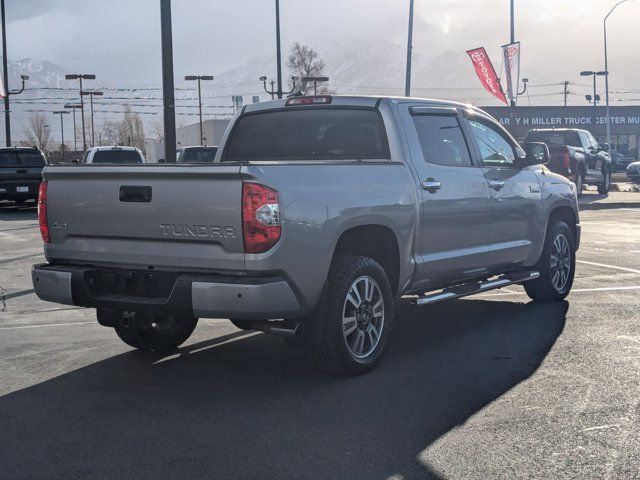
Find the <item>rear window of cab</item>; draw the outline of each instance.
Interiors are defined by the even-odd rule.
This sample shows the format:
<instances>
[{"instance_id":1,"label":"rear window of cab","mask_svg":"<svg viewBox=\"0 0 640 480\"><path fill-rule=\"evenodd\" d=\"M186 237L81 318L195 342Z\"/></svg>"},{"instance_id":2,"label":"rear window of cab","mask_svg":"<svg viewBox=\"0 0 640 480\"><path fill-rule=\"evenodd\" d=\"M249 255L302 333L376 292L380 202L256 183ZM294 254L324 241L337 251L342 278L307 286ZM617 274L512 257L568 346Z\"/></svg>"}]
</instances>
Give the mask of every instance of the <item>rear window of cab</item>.
<instances>
[{"instance_id":1,"label":"rear window of cab","mask_svg":"<svg viewBox=\"0 0 640 480\"><path fill-rule=\"evenodd\" d=\"M378 110L335 107L310 107L312 108L287 109L248 114L240 118L234 127L224 152L223 161L268 161L291 160L346 160L385 159L389 158L386 136Z\"/></svg>"}]
</instances>

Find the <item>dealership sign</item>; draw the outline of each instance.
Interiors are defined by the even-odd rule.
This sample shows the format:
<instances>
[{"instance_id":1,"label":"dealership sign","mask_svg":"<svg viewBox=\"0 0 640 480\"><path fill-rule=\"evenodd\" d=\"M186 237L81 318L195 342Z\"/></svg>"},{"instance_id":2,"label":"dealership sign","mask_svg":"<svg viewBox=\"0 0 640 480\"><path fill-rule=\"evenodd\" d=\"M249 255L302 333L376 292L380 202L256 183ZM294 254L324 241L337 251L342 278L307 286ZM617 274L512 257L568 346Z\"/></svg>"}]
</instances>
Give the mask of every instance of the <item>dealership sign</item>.
<instances>
[{"instance_id":1,"label":"dealership sign","mask_svg":"<svg viewBox=\"0 0 640 480\"><path fill-rule=\"evenodd\" d=\"M518 93L517 92L519 83L520 63L520 42L517 42L502 46L503 56L503 62L505 70L506 88L508 98L514 101L516 101Z\"/></svg>"},{"instance_id":2,"label":"dealership sign","mask_svg":"<svg viewBox=\"0 0 640 480\"><path fill-rule=\"evenodd\" d=\"M508 103L505 96L494 68L484 48L480 47L467 52L471 59L475 70L478 77L486 90L495 97L506 104Z\"/></svg>"},{"instance_id":3,"label":"dealership sign","mask_svg":"<svg viewBox=\"0 0 640 480\"><path fill-rule=\"evenodd\" d=\"M517 137L523 137L529 129L540 128L579 128L588 130L595 134L606 134L606 118L605 109L600 107L596 110L591 106L576 106L564 107L560 106L544 107L535 107L524 106L520 107L481 107L495 118ZM640 107L634 106L617 106L611 107L610 122L612 134L640 134Z\"/></svg>"}]
</instances>

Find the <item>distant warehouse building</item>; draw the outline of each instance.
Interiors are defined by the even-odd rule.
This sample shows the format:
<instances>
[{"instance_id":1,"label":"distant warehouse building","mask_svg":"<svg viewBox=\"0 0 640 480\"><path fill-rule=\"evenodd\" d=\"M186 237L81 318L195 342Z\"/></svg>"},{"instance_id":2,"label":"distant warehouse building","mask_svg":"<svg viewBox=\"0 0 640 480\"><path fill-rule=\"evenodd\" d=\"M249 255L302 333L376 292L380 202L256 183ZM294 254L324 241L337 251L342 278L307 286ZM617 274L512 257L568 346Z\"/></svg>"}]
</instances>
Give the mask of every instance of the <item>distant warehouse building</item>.
<instances>
[{"instance_id":1,"label":"distant warehouse building","mask_svg":"<svg viewBox=\"0 0 640 480\"><path fill-rule=\"evenodd\" d=\"M606 112L604 106L599 106L595 109L591 106L547 106L543 107L533 106L518 106L516 107L481 107L499 121L517 140L522 141L530 129L543 128L581 128L589 131L602 143L606 143ZM611 147L624 153L628 153L638 159L638 139L640 135L640 106L610 106Z\"/></svg>"},{"instance_id":2,"label":"distant warehouse building","mask_svg":"<svg viewBox=\"0 0 640 480\"><path fill-rule=\"evenodd\" d=\"M231 119L211 119L203 121L203 144L209 146L216 146L220 144L225 131ZM187 126L176 128L176 142L177 148L200 145L200 126L198 122ZM164 144L161 142L147 142L145 147L146 155L145 160L149 163L158 163L159 160L164 158Z\"/></svg>"}]
</instances>

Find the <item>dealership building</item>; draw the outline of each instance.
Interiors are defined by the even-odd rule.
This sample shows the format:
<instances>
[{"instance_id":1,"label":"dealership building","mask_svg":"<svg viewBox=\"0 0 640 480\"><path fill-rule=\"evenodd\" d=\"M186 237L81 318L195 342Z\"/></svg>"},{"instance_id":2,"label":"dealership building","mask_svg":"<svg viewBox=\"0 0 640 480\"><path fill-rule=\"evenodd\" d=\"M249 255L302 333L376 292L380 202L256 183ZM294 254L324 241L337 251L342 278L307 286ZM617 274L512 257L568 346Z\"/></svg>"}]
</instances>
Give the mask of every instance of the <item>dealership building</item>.
<instances>
[{"instance_id":1,"label":"dealership building","mask_svg":"<svg viewBox=\"0 0 640 480\"><path fill-rule=\"evenodd\" d=\"M499 121L517 140L522 141L530 129L551 128L578 128L590 131L600 143L605 143L607 138L606 131L606 111L604 106L571 106L566 107L558 106L519 106L515 107L481 107ZM638 159L638 141L640 134L640 106L611 106L610 111L611 139L611 147L621 152L629 154Z\"/></svg>"}]
</instances>

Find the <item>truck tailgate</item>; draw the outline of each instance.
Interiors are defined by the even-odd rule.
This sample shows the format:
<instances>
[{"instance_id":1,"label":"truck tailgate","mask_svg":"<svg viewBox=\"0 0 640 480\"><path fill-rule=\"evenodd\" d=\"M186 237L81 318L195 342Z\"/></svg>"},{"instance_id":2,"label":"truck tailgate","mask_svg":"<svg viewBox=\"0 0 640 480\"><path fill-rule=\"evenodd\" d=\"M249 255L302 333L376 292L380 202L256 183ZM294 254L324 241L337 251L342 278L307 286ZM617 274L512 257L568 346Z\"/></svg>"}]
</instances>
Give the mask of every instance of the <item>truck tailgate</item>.
<instances>
[{"instance_id":1,"label":"truck tailgate","mask_svg":"<svg viewBox=\"0 0 640 480\"><path fill-rule=\"evenodd\" d=\"M44 176L48 183L48 216L51 244L45 245L45 254L50 261L63 260L75 263L127 265L136 267L173 268L183 270L244 270L244 258L241 219L241 201L242 183L238 164L223 164L202 166L148 165L137 166L55 166L46 168Z\"/></svg>"}]
</instances>

